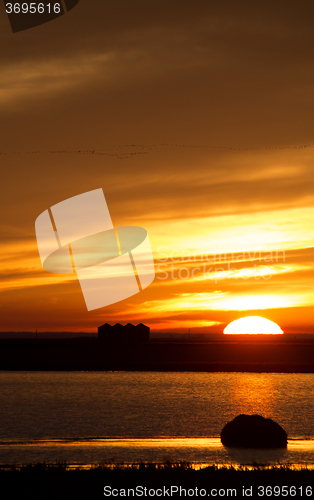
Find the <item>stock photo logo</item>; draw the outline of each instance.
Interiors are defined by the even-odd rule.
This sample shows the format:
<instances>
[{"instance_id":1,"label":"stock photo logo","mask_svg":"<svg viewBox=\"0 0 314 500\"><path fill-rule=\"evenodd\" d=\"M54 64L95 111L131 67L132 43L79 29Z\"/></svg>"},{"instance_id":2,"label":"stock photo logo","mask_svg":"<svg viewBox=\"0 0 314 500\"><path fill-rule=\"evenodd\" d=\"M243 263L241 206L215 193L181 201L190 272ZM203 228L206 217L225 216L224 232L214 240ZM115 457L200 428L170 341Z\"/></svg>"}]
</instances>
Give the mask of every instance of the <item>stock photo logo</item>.
<instances>
[{"instance_id":1,"label":"stock photo logo","mask_svg":"<svg viewBox=\"0 0 314 500\"><path fill-rule=\"evenodd\" d=\"M55 205L41 213L36 220L35 225L37 243L42 266L46 271L54 273L76 273L79 281L88 311L110 305L123 300L138 293L149 286L155 278L155 271L152 251L147 231L143 228L135 226L118 226L114 228L102 189L96 189L65 200Z\"/></svg>"},{"instance_id":2,"label":"stock photo logo","mask_svg":"<svg viewBox=\"0 0 314 500\"><path fill-rule=\"evenodd\" d=\"M53 20L65 14L75 7L79 2L79 0L65 0L42 2L38 1L28 2L20 2L3 0L5 8L13 33L23 31L35 27Z\"/></svg>"}]
</instances>

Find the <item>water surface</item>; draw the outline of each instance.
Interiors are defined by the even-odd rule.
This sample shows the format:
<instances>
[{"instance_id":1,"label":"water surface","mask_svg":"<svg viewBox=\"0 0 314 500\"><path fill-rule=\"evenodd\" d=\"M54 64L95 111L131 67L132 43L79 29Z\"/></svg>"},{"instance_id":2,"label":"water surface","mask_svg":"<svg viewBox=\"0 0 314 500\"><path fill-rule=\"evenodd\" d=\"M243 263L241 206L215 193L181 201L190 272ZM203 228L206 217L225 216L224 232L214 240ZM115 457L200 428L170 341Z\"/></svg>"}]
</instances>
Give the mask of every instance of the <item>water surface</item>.
<instances>
[{"instance_id":1,"label":"water surface","mask_svg":"<svg viewBox=\"0 0 314 500\"><path fill-rule=\"evenodd\" d=\"M162 460L167 457L177 460L186 460L201 463L240 463L258 461L285 463L314 464L314 431L313 426L314 404L313 400L314 374L193 373L129 372L0 372L0 462L22 463L63 460L73 463L94 463L113 459L117 461ZM220 431L225 424L240 413L256 413L272 418L286 429L289 439L288 450L254 451L224 449L219 440Z\"/></svg>"}]
</instances>

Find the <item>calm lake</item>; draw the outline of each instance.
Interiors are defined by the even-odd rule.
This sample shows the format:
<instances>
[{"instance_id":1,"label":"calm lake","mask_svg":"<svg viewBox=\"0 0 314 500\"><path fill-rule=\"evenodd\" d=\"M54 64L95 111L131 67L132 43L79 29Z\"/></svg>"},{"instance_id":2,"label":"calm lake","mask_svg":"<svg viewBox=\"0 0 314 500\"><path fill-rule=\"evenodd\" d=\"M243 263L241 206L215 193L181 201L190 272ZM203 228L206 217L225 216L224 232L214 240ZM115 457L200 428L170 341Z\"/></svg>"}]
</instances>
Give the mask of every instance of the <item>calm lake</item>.
<instances>
[{"instance_id":1,"label":"calm lake","mask_svg":"<svg viewBox=\"0 0 314 500\"><path fill-rule=\"evenodd\" d=\"M0 372L0 463L13 463L22 464L41 461L51 462L66 461L71 464L89 464L110 461L130 463L136 461L162 461L166 458L189 461L198 464L249 464L254 462L274 464L283 463L314 466L314 374L199 373L115 372ZM288 434L289 442L287 450L250 450L228 449L221 445L219 435L224 425L240 413L257 414L272 418L285 428Z\"/></svg>"}]
</instances>

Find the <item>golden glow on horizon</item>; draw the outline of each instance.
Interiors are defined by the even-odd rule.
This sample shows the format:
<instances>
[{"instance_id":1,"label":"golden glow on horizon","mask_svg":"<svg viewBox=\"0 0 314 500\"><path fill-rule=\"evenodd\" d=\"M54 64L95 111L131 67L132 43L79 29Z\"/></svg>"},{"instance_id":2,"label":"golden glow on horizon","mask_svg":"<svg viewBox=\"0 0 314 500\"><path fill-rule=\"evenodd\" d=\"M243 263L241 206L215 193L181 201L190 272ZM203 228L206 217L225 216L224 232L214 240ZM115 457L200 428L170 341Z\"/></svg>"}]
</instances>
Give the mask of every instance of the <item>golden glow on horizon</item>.
<instances>
[{"instance_id":1,"label":"golden glow on horizon","mask_svg":"<svg viewBox=\"0 0 314 500\"><path fill-rule=\"evenodd\" d=\"M244 264L228 260L216 263L204 262L196 257L194 262L192 256L190 262L183 261L184 255L181 261L163 263L161 264L157 262L156 269L157 279L168 285L177 285L176 281L183 275L185 282L189 282L209 280L216 284L224 280L234 280L241 279L246 280L254 278L256 281L260 280L269 281L274 275L288 274L313 270L311 266L299 264L281 265L276 264L272 265L256 265L249 261L244 262Z\"/></svg>"},{"instance_id":2,"label":"golden glow on horizon","mask_svg":"<svg viewBox=\"0 0 314 500\"><path fill-rule=\"evenodd\" d=\"M183 311L210 311L208 310L220 311L239 310L237 311L268 309L290 307L299 307L307 305L311 303L312 295L308 296L278 294L252 295L243 294L235 296L229 292L224 292L217 290L212 293L181 293L172 298L156 300L150 301L138 306L138 313L162 313L166 314L175 312L180 313Z\"/></svg>"},{"instance_id":3,"label":"golden glow on horizon","mask_svg":"<svg viewBox=\"0 0 314 500\"><path fill-rule=\"evenodd\" d=\"M247 317L241 318L230 323L224 330L223 334L284 334L279 325L265 318L258 316L249 316Z\"/></svg>"},{"instance_id":4,"label":"golden glow on horizon","mask_svg":"<svg viewBox=\"0 0 314 500\"><path fill-rule=\"evenodd\" d=\"M314 214L314 206L281 210L261 211L242 214L241 213L186 219L170 219L165 226L164 219L151 224L152 232L151 243L157 250L159 246L167 245L168 250L175 248L189 249L193 252L207 254L246 252L262 251L266 252L275 251L275 252L314 247L314 233L312 221Z\"/></svg>"},{"instance_id":5,"label":"golden glow on horizon","mask_svg":"<svg viewBox=\"0 0 314 500\"><path fill-rule=\"evenodd\" d=\"M304 208L254 214L250 218L245 214L215 217L163 221L163 233L159 228L159 222L151 222L150 236L154 243L156 278L153 284L145 294L140 294L123 303L124 310L121 314L118 306L109 311L114 321L130 321L135 322L144 321L155 329L217 328L225 322L224 311L247 311L247 314L269 309L311 307L314 303L314 294L311 286L313 273L311 264L314 239L310 223L314 210ZM3 246L0 261L3 269L2 282L0 288L1 292L10 292L16 289L57 285L66 282L75 286L77 279L75 274L50 274L42 271L35 238L27 237L18 241L13 233L13 240ZM87 318L78 294L70 294L67 305L80 312L87 324ZM211 255L220 249L225 249L226 257L221 261ZM237 221L240 236L244 238L242 247L238 241L233 227ZM53 291L43 291L47 305ZM299 248L299 252L281 254L290 248ZM25 289L25 304L29 302L29 308L33 307ZM255 233L250 234L253 230L252 219L256 224ZM299 228L294 222L300 215ZM104 310L100 310L100 314L109 314ZM278 217L269 223L274 214ZM181 268L183 279L178 275ZM85 327L77 326L79 332ZM173 264L173 278L170 269ZM200 261L201 252L205 257ZM258 237L258 229L263 229ZM158 274L159 263L162 268ZM164 278L165 270L169 276ZM265 256L259 252L268 252ZM62 310L60 317L64 318ZM208 228L205 234L204 227Z\"/></svg>"},{"instance_id":6,"label":"golden glow on horizon","mask_svg":"<svg viewBox=\"0 0 314 500\"><path fill-rule=\"evenodd\" d=\"M267 294L259 295L261 294L249 295L245 294L236 296L229 294L225 295L230 295L217 300L213 305L212 309L225 311L232 310L244 311L249 310L258 310L279 308L292 307L300 307L306 305L309 301L306 296L287 294L281 294ZM312 295L309 296L310 300L312 299Z\"/></svg>"}]
</instances>

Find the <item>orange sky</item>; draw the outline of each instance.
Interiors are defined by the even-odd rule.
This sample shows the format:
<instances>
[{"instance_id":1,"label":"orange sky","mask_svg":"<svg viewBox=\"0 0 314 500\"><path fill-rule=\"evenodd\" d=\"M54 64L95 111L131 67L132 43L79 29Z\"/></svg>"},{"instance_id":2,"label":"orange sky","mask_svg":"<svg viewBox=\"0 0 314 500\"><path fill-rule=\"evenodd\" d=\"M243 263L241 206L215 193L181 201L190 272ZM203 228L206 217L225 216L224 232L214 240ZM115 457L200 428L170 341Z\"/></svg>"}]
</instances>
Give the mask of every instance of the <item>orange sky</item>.
<instances>
[{"instance_id":1,"label":"orange sky","mask_svg":"<svg viewBox=\"0 0 314 500\"><path fill-rule=\"evenodd\" d=\"M0 13L1 41L1 156L1 274L0 293L1 331L40 330L66 330L93 331L104 322L144 322L154 330L222 332L227 323L245 315L260 315L278 323L285 332L313 332L314 194L313 84L313 6L306 2L278 2L274 5L226 2L159 2L154 6L145 2L82 1L66 16L33 29L12 34L3 9ZM67 198L96 188L103 188L114 225L139 225L148 230L156 265L156 279L150 287L133 297L109 307L87 312L77 279L70 275L55 275L43 271L38 254L34 226L36 217L47 208Z\"/></svg>"}]
</instances>

